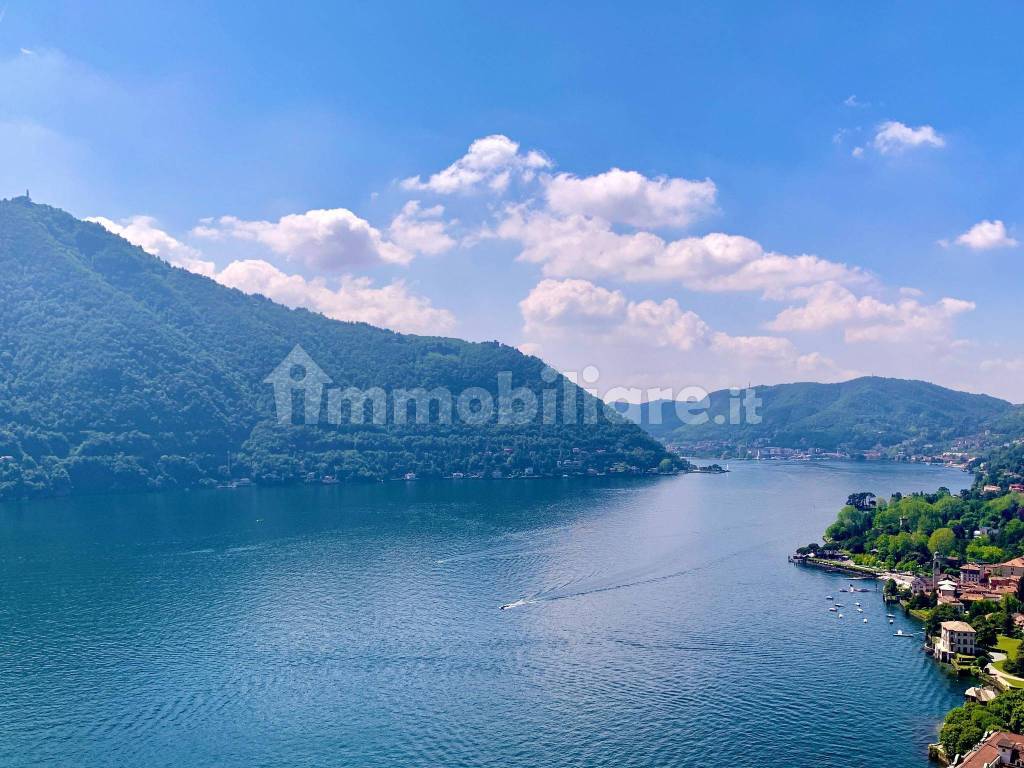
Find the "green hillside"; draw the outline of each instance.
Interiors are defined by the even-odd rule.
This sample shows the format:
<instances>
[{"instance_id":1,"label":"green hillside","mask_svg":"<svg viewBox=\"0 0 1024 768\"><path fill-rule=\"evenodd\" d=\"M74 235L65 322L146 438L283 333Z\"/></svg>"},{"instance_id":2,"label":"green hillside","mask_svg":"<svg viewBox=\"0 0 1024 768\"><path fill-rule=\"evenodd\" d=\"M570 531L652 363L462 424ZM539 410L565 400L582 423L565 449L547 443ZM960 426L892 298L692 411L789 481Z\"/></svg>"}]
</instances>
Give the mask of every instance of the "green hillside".
<instances>
[{"instance_id":1,"label":"green hillside","mask_svg":"<svg viewBox=\"0 0 1024 768\"><path fill-rule=\"evenodd\" d=\"M95 224L80 221L65 212L20 198L0 202L0 498L40 494L178 487L248 477L258 482L287 482L328 475L346 479L388 479L410 472L429 477L457 472L511 475L603 471L622 463L645 471L667 458L661 445L612 412L595 424L569 424L560 410L559 424L500 425L495 419L480 427L463 424L395 425L391 408L387 425L293 426L276 423L273 388L263 381L298 343L340 387L425 388L446 387L456 394L472 385L496 393L498 372L511 372L513 386L539 391L563 384L542 382L543 362L499 343L469 343L455 339L404 335L362 324L337 322L304 310L294 310L222 286L206 278L170 266ZM588 396L580 391L580 413Z\"/></svg>"},{"instance_id":2,"label":"green hillside","mask_svg":"<svg viewBox=\"0 0 1024 768\"><path fill-rule=\"evenodd\" d=\"M756 388L761 401L761 423L729 424L729 390L717 391L710 396L709 420L703 424L684 424L672 403L658 402L634 415L652 435L682 445L709 442L735 447L766 445L793 448L864 450L876 447L944 445L956 439L990 433L986 438L993 441L1024 434L1024 419L1020 408L998 398L961 392L920 381L867 377L836 384L798 383ZM651 414L661 408L661 423L652 423ZM717 415L726 421L721 425L714 423Z\"/></svg>"}]
</instances>

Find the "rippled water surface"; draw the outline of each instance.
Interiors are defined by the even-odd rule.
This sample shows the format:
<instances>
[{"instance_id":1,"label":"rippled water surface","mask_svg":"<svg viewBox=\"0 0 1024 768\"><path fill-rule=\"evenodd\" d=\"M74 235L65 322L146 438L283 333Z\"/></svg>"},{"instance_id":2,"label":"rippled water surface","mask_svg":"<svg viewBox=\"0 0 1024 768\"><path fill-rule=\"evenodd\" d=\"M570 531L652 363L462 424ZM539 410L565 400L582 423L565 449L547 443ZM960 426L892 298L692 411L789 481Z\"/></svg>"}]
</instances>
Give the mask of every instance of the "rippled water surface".
<instances>
[{"instance_id":1,"label":"rippled water surface","mask_svg":"<svg viewBox=\"0 0 1024 768\"><path fill-rule=\"evenodd\" d=\"M842 622L827 611L826 594L838 594L842 578L787 564L786 552L818 536L850 492L959 488L970 478L962 473L916 465L735 463L729 475L621 481L395 483L369 487L319 486L50 501L0 507L0 764L100 766L649 766L925 767L925 746L945 711L960 702L967 683L948 678L924 657L915 641L893 638L893 628L917 629L902 617L889 627L879 594L862 595L868 625L851 608Z\"/></svg>"}]
</instances>

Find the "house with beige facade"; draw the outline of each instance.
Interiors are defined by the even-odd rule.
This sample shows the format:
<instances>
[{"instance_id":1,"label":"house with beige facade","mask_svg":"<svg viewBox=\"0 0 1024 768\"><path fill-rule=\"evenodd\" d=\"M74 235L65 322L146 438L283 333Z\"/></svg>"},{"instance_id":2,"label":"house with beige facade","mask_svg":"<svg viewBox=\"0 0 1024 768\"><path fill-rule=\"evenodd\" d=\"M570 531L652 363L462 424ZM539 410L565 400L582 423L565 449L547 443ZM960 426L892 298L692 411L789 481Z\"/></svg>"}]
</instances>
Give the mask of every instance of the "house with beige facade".
<instances>
[{"instance_id":1,"label":"house with beige facade","mask_svg":"<svg viewBox=\"0 0 1024 768\"><path fill-rule=\"evenodd\" d=\"M934 647L933 652L934 658L942 662L951 663L957 655L976 656L976 631L965 621L947 621L941 623L939 638Z\"/></svg>"}]
</instances>

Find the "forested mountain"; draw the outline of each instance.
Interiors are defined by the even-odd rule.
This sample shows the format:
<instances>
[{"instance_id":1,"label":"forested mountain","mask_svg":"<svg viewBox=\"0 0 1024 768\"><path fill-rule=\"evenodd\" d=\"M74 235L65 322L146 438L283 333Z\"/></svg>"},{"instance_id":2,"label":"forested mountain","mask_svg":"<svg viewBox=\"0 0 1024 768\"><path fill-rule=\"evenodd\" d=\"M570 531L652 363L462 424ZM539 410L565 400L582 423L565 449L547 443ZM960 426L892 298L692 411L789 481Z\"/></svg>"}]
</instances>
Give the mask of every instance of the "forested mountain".
<instances>
[{"instance_id":1,"label":"forested mountain","mask_svg":"<svg viewBox=\"0 0 1024 768\"><path fill-rule=\"evenodd\" d=\"M543 362L502 344L404 335L363 324L338 322L304 310L295 310L221 286L214 281L171 266L92 223L83 222L59 210L19 198L0 202L0 497L120 489L180 487L246 477L259 482L288 482L312 476L346 479L386 479L412 472L425 476L464 473L536 474L654 468L668 457L660 444L612 412L595 424L551 424L499 425L495 419L484 425L395 425L391 408L385 425L293 426L275 420L274 388L263 381L298 343L339 387L448 388L456 395L470 386L496 393L498 372L511 372L513 386L540 391L564 385L542 381ZM579 410L596 403L580 390Z\"/></svg>"},{"instance_id":2,"label":"forested mountain","mask_svg":"<svg viewBox=\"0 0 1024 768\"><path fill-rule=\"evenodd\" d=\"M758 410L761 423L730 423L729 390L711 393L706 424L684 424L672 402L657 402L632 415L655 437L686 446L709 442L740 449L766 445L793 448L864 450L876 447L946 445L959 438L981 436L992 443L1024 434L1024 414L1019 407L993 397L960 392L921 381L865 377L837 384L797 383L755 388L762 403ZM661 409L660 423L652 423L651 415ZM724 424L715 424L715 416L721 416Z\"/></svg>"}]
</instances>

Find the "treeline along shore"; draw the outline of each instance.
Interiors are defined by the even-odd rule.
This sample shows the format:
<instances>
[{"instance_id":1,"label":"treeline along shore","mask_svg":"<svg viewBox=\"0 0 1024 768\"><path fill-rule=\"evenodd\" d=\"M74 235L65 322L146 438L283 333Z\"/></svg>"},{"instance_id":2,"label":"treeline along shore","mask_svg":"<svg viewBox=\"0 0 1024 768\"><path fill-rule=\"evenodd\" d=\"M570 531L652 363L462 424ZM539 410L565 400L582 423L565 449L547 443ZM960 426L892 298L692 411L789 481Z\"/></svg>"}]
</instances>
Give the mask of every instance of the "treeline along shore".
<instances>
[{"instance_id":1,"label":"treeline along shore","mask_svg":"<svg viewBox=\"0 0 1024 768\"><path fill-rule=\"evenodd\" d=\"M1024 654L1019 653L1024 631L1024 441L996 450L979 467L972 487L956 495L944 487L932 492L879 498L867 491L851 495L823 536L823 541L800 547L790 557L792 562L884 581L883 596L887 602L902 604L904 610L923 622L924 650L954 673L972 676L982 682L965 690L965 703L948 713L928 754L937 761L966 768L991 764L988 759L997 742L1024 745Z\"/></svg>"}]
</instances>

